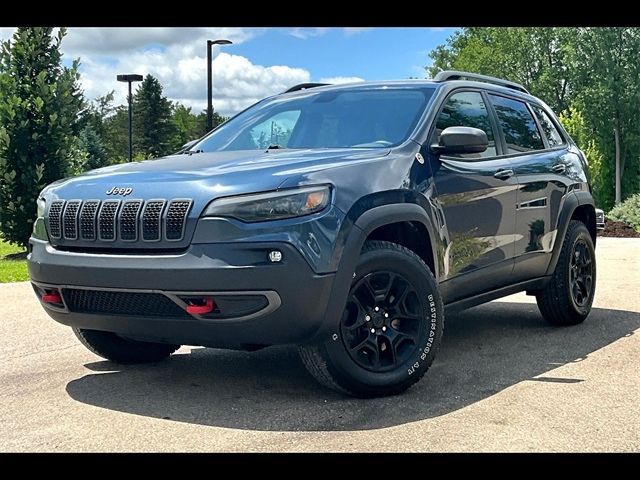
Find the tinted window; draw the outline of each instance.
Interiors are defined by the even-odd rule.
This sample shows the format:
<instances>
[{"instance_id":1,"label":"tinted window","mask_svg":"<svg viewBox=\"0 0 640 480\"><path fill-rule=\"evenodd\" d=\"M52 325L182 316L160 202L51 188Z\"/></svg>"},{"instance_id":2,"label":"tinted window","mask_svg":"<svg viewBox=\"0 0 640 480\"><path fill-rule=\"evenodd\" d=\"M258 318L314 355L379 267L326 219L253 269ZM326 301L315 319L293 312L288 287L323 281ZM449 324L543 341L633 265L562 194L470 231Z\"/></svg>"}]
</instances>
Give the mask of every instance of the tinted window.
<instances>
[{"instance_id":1,"label":"tinted window","mask_svg":"<svg viewBox=\"0 0 640 480\"><path fill-rule=\"evenodd\" d=\"M400 144L407 139L415 127L433 92L434 88L381 88L320 91L309 90L294 96L287 95L277 96L259 103L231 119L194 146L191 150L214 151L245 150L261 149L277 145L281 148L303 149L312 148L384 148Z\"/></svg>"},{"instance_id":2,"label":"tinted window","mask_svg":"<svg viewBox=\"0 0 640 480\"><path fill-rule=\"evenodd\" d=\"M525 103L516 100L494 95L490 95L491 101L496 111L500 125L504 134L507 148L507 154L520 153L544 148L543 142L534 119L531 114Z\"/></svg>"},{"instance_id":3,"label":"tinted window","mask_svg":"<svg viewBox=\"0 0 640 480\"><path fill-rule=\"evenodd\" d=\"M465 126L477 128L483 130L487 134L489 145L486 151L479 153L446 155L459 158L482 158L496 156L495 136L491 124L489 114L482 96L479 92L460 92L451 95L444 106L436 124L436 129L434 133L433 143L438 143L441 132L446 128L453 126Z\"/></svg>"},{"instance_id":4,"label":"tinted window","mask_svg":"<svg viewBox=\"0 0 640 480\"><path fill-rule=\"evenodd\" d=\"M539 107L534 105L531 105L532 108L546 137L550 147L558 146L564 144L564 140L556 127L545 111Z\"/></svg>"}]
</instances>

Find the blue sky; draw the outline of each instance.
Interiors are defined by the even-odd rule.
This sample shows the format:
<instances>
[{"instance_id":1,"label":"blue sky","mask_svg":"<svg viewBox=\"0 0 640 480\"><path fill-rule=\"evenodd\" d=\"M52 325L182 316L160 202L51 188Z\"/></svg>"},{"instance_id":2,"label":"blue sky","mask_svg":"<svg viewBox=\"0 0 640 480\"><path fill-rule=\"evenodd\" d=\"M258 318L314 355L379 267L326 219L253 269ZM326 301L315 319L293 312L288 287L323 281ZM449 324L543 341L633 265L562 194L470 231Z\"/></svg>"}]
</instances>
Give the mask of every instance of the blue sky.
<instances>
[{"instance_id":1,"label":"blue sky","mask_svg":"<svg viewBox=\"0 0 640 480\"><path fill-rule=\"evenodd\" d=\"M206 106L206 39L229 38L234 45L214 48L213 72L214 82L214 108L226 115L233 114L261 98L280 92L297 83L312 81L327 81L334 83L349 81L396 79L425 76L424 66L430 63L428 53L456 30L452 28L237 28L220 27L204 28L181 28L175 27L109 28L71 27L62 45L66 63L77 57L81 58L81 81L87 98L94 98L115 89L117 103L124 103L126 89L114 79L118 73L149 73L159 78L166 95L172 100L200 110ZM0 28L0 38L10 38L13 28Z\"/></svg>"},{"instance_id":2,"label":"blue sky","mask_svg":"<svg viewBox=\"0 0 640 480\"><path fill-rule=\"evenodd\" d=\"M225 51L242 55L259 64L283 64L305 68L311 72L313 80L329 77L345 77L356 76L368 80L375 80L424 76L424 66L429 63L428 52L447 38L456 29L410 28L377 28L351 33L342 29L331 29L318 35L305 38L295 38L288 29L273 29L264 35L242 44L235 46L224 47Z\"/></svg>"}]
</instances>

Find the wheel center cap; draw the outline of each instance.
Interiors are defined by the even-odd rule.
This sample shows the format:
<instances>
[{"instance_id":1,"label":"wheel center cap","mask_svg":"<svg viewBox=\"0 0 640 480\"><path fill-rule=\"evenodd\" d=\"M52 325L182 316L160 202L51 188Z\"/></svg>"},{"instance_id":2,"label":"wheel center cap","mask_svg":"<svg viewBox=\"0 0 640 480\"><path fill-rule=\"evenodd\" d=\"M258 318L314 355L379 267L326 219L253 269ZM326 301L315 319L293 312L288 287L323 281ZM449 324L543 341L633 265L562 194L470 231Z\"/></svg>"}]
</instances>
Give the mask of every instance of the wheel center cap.
<instances>
[{"instance_id":1,"label":"wheel center cap","mask_svg":"<svg viewBox=\"0 0 640 480\"><path fill-rule=\"evenodd\" d=\"M375 328L380 328L385 325L384 324L385 320L384 316L379 312L372 314L372 322Z\"/></svg>"}]
</instances>

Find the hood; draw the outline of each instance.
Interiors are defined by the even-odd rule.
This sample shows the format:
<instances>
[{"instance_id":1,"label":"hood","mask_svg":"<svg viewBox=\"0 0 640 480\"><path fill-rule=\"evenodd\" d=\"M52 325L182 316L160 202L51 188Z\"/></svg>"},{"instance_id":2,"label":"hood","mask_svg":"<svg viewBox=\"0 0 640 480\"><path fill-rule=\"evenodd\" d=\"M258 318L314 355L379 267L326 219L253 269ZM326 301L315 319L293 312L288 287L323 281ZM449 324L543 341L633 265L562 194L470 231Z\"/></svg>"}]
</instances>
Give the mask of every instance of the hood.
<instances>
[{"instance_id":1,"label":"hood","mask_svg":"<svg viewBox=\"0 0 640 480\"><path fill-rule=\"evenodd\" d=\"M48 186L41 194L48 199L100 199L115 198L106 194L113 187L130 190L127 199L173 198L192 198L194 202L194 212L200 211L212 200L218 197L277 189L288 177L343 166L347 164L375 159L388 155L390 150L374 149L349 149L288 150L215 152L175 155L153 160L116 165L91 171L76 177L60 180Z\"/></svg>"}]
</instances>

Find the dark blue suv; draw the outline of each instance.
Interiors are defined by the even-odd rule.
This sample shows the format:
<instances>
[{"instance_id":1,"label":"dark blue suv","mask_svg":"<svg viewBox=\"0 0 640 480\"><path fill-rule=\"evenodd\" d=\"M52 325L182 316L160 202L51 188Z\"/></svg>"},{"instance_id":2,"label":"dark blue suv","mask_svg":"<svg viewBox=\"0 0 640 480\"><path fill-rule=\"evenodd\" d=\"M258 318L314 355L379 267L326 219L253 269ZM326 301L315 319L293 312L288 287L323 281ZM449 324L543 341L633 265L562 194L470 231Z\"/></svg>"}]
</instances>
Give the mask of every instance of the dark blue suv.
<instances>
[{"instance_id":1,"label":"dark blue suv","mask_svg":"<svg viewBox=\"0 0 640 480\"><path fill-rule=\"evenodd\" d=\"M49 316L72 328L82 343L99 356L121 363L160 361L183 344L251 350L279 344L297 344L307 369L324 385L355 396L398 394L420 379L434 359L444 328L444 311L464 308L520 291L535 295L542 315L557 326L581 323L590 311L595 289L596 215L587 175L587 160L546 105L517 84L495 78L453 71L440 73L435 79L332 85L306 84L258 102L226 122L182 153L156 160L112 166L53 183L42 191L28 259L33 288Z\"/></svg>"}]
</instances>

